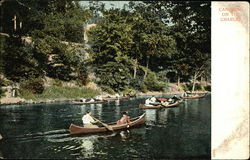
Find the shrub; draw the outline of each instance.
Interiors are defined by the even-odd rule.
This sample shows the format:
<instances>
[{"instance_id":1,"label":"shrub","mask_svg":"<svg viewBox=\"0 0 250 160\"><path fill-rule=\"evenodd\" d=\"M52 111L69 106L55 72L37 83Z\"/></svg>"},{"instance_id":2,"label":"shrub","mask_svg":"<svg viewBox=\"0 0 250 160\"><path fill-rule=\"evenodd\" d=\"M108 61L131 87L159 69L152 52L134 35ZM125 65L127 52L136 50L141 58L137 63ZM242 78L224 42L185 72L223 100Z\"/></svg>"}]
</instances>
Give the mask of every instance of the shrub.
<instances>
[{"instance_id":1,"label":"shrub","mask_svg":"<svg viewBox=\"0 0 250 160\"><path fill-rule=\"evenodd\" d=\"M207 91L211 91L211 85L208 85L204 86L204 89Z\"/></svg>"},{"instance_id":2,"label":"shrub","mask_svg":"<svg viewBox=\"0 0 250 160\"><path fill-rule=\"evenodd\" d=\"M181 88L186 92L187 91L189 91L189 89L187 85L185 84L181 84Z\"/></svg>"},{"instance_id":3,"label":"shrub","mask_svg":"<svg viewBox=\"0 0 250 160\"><path fill-rule=\"evenodd\" d=\"M158 78L154 72L149 72L147 77L144 83L145 83L146 86L148 90L153 91L163 91L165 86L163 82L159 81Z\"/></svg>"},{"instance_id":4,"label":"shrub","mask_svg":"<svg viewBox=\"0 0 250 160\"><path fill-rule=\"evenodd\" d=\"M0 79L0 98L3 97L6 90L2 89L2 88L4 81L5 80Z\"/></svg>"},{"instance_id":5,"label":"shrub","mask_svg":"<svg viewBox=\"0 0 250 160\"><path fill-rule=\"evenodd\" d=\"M136 91L135 90L128 87L124 87L126 88L121 92L123 95L135 95L136 93Z\"/></svg>"},{"instance_id":6,"label":"shrub","mask_svg":"<svg viewBox=\"0 0 250 160\"><path fill-rule=\"evenodd\" d=\"M203 86L201 84L197 83L195 85L195 90L202 90L203 88Z\"/></svg>"},{"instance_id":7,"label":"shrub","mask_svg":"<svg viewBox=\"0 0 250 160\"><path fill-rule=\"evenodd\" d=\"M53 86L57 86L61 87L62 85L62 81L58 79L54 79L53 82Z\"/></svg>"},{"instance_id":8,"label":"shrub","mask_svg":"<svg viewBox=\"0 0 250 160\"><path fill-rule=\"evenodd\" d=\"M102 91L107 92L109 94L115 94L115 92L111 87L103 85L99 86L101 87Z\"/></svg>"},{"instance_id":9,"label":"shrub","mask_svg":"<svg viewBox=\"0 0 250 160\"><path fill-rule=\"evenodd\" d=\"M130 82L130 87L131 87L136 90L140 90L139 91L143 90L144 87L145 89L145 85L142 79L143 78L138 77L135 79L131 79Z\"/></svg>"},{"instance_id":10,"label":"shrub","mask_svg":"<svg viewBox=\"0 0 250 160\"><path fill-rule=\"evenodd\" d=\"M32 79L25 81L24 80L21 84L21 88L28 90L34 94L39 94L43 93L44 89L44 83L42 79L38 78L34 79Z\"/></svg>"}]
</instances>

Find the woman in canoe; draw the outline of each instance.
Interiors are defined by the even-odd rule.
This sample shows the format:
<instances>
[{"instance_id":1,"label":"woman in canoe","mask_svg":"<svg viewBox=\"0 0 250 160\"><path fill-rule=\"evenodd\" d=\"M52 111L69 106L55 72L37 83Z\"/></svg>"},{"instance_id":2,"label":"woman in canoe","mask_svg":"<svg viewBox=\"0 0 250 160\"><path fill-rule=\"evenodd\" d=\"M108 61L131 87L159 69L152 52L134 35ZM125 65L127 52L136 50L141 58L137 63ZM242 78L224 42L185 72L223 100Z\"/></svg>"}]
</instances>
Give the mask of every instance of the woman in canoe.
<instances>
[{"instance_id":1,"label":"woman in canoe","mask_svg":"<svg viewBox=\"0 0 250 160\"><path fill-rule=\"evenodd\" d=\"M123 113L122 111L122 116L120 120L117 121L117 125L128 124L128 126L127 126L128 128L131 122L130 121L130 117L128 116L128 112L124 111Z\"/></svg>"}]
</instances>

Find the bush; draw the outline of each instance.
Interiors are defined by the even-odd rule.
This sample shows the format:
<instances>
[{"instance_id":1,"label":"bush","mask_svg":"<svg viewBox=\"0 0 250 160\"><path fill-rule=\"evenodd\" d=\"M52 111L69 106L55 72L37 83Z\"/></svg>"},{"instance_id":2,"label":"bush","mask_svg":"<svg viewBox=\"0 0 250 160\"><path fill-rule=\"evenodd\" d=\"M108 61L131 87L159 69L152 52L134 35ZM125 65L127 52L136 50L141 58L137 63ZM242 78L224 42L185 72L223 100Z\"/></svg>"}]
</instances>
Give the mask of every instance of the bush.
<instances>
[{"instance_id":1,"label":"bush","mask_svg":"<svg viewBox=\"0 0 250 160\"><path fill-rule=\"evenodd\" d=\"M196 82L195 86L195 90L202 90L203 88L203 86L202 85L198 83L198 85Z\"/></svg>"},{"instance_id":2,"label":"bush","mask_svg":"<svg viewBox=\"0 0 250 160\"><path fill-rule=\"evenodd\" d=\"M103 92L107 92L109 94L115 94L115 92L111 87L103 85L100 86Z\"/></svg>"},{"instance_id":3,"label":"bush","mask_svg":"<svg viewBox=\"0 0 250 160\"><path fill-rule=\"evenodd\" d=\"M28 90L34 94L42 94L44 90L44 83L42 79L38 78L34 79L32 79L25 81L21 83L21 88L27 90Z\"/></svg>"},{"instance_id":4,"label":"bush","mask_svg":"<svg viewBox=\"0 0 250 160\"><path fill-rule=\"evenodd\" d=\"M121 92L123 95L135 95L136 93L137 92L133 89L128 87L124 87L126 88Z\"/></svg>"},{"instance_id":5,"label":"bush","mask_svg":"<svg viewBox=\"0 0 250 160\"><path fill-rule=\"evenodd\" d=\"M159 81L158 78L154 72L149 72L147 77L144 83L145 83L145 84L147 88L147 90L154 91L163 91L165 86L163 82Z\"/></svg>"},{"instance_id":6,"label":"bush","mask_svg":"<svg viewBox=\"0 0 250 160\"><path fill-rule=\"evenodd\" d=\"M185 92L189 90L186 84L181 84L181 87Z\"/></svg>"},{"instance_id":7,"label":"bush","mask_svg":"<svg viewBox=\"0 0 250 160\"><path fill-rule=\"evenodd\" d=\"M211 92L211 85L208 85L204 86L204 89L207 91Z\"/></svg>"},{"instance_id":8,"label":"bush","mask_svg":"<svg viewBox=\"0 0 250 160\"><path fill-rule=\"evenodd\" d=\"M131 79L130 82L130 86L134 89L140 91L144 90L142 89L147 89L144 87L146 87L142 79L143 78L138 77L135 79Z\"/></svg>"},{"instance_id":9,"label":"bush","mask_svg":"<svg viewBox=\"0 0 250 160\"><path fill-rule=\"evenodd\" d=\"M53 82L53 84L51 85L61 87L62 85L62 81L58 79L54 79Z\"/></svg>"}]
</instances>

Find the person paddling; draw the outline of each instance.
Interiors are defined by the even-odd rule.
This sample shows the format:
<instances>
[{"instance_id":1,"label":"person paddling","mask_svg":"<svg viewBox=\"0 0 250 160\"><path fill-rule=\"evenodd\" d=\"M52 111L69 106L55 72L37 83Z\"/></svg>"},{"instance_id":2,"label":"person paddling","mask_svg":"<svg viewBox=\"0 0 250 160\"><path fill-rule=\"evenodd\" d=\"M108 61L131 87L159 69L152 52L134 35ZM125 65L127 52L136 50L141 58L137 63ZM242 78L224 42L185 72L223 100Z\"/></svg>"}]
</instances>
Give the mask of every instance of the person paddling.
<instances>
[{"instance_id":1,"label":"person paddling","mask_svg":"<svg viewBox=\"0 0 250 160\"><path fill-rule=\"evenodd\" d=\"M123 113L122 111L122 116L120 120L117 121L117 125L128 124L128 126L127 126L128 128L131 123L129 115L128 117L128 113L129 112L125 111Z\"/></svg>"},{"instance_id":2,"label":"person paddling","mask_svg":"<svg viewBox=\"0 0 250 160\"><path fill-rule=\"evenodd\" d=\"M98 128L98 126L96 125L92 125L95 123L96 123L98 122L94 120L91 116L91 112L87 111L86 112L85 114L82 118L82 119L84 127L89 128Z\"/></svg>"}]
</instances>

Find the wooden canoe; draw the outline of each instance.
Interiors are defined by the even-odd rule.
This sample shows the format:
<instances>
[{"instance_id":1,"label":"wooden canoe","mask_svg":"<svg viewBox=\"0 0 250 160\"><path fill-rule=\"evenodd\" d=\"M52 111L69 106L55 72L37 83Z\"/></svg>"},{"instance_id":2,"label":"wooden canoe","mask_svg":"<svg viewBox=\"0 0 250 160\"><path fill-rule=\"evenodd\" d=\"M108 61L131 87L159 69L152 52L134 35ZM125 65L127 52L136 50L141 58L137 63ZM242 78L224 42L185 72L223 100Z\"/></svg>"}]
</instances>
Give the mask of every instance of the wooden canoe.
<instances>
[{"instance_id":1,"label":"wooden canoe","mask_svg":"<svg viewBox=\"0 0 250 160\"><path fill-rule=\"evenodd\" d=\"M139 107L141 109L158 109L165 108L176 107L183 102L181 101L183 100L178 100L180 101L176 101L175 103L167 105L166 106L161 104L162 105L155 105L157 106L151 105L153 106L148 106L144 104L140 104Z\"/></svg>"},{"instance_id":2,"label":"wooden canoe","mask_svg":"<svg viewBox=\"0 0 250 160\"><path fill-rule=\"evenodd\" d=\"M104 98L104 100L109 101L118 100L129 99L131 97L128 96L126 97L118 97L120 98L114 97L110 97Z\"/></svg>"},{"instance_id":3,"label":"wooden canoe","mask_svg":"<svg viewBox=\"0 0 250 160\"><path fill-rule=\"evenodd\" d=\"M104 100L100 101L88 102L72 101L69 103L71 104L96 104L106 102L106 100Z\"/></svg>"},{"instance_id":4,"label":"wooden canoe","mask_svg":"<svg viewBox=\"0 0 250 160\"><path fill-rule=\"evenodd\" d=\"M72 124L71 124L69 128L70 135L71 134L83 134L96 133L107 132L108 130L108 129L104 127L92 128L86 128ZM131 120L130 128L133 127L135 127L141 124L143 124L146 120L146 115L145 113L140 116L133 118ZM113 128L114 131L118 130L122 130L127 128L127 124L117 125L116 122L112 122L114 123L109 123L108 125Z\"/></svg>"},{"instance_id":5,"label":"wooden canoe","mask_svg":"<svg viewBox=\"0 0 250 160\"><path fill-rule=\"evenodd\" d=\"M202 98L206 96L206 94L202 94L202 95L193 96L189 96L181 97L183 99L193 99Z\"/></svg>"}]
</instances>

